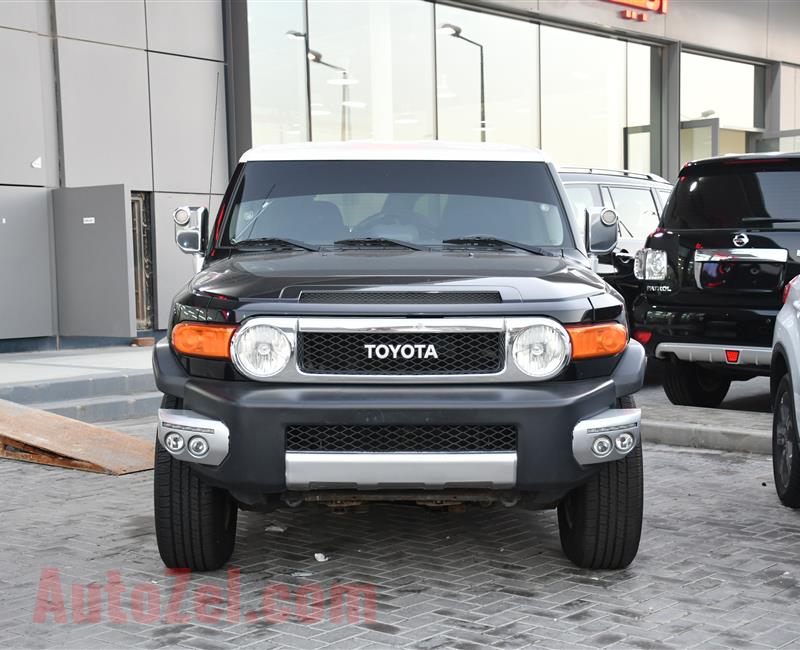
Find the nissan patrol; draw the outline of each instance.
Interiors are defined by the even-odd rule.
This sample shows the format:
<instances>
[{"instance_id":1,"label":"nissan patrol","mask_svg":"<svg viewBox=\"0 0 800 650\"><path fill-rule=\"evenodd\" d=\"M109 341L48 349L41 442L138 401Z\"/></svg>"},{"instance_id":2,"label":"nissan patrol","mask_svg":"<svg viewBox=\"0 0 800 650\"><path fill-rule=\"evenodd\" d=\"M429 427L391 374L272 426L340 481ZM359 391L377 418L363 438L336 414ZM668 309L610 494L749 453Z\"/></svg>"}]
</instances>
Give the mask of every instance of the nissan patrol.
<instances>
[{"instance_id":1,"label":"nissan patrol","mask_svg":"<svg viewBox=\"0 0 800 650\"><path fill-rule=\"evenodd\" d=\"M243 154L212 224L204 207L175 210L176 241L183 250L202 257L200 270L174 299L168 335L155 347L154 364L157 386L165 394L159 414L154 482L156 534L161 557L168 567L210 570L224 566L233 552L238 510L321 504L337 507L375 501L405 501L433 507L472 504L557 509L561 543L566 555L580 567L619 568L630 564L638 549L642 517L642 462L639 412L631 397L642 385L645 360L643 346L629 338L622 298L591 270L587 252L606 255L617 243L616 213L609 209L591 210L583 242L555 167L536 150L495 145L352 143L264 146Z\"/></svg>"},{"instance_id":2,"label":"nissan patrol","mask_svg":"<svg viewBox=\"0 0 800 650\"><path fill-rule=\"evenodd\" d=\"M637 253L633 268L642 285L633 306L634 338L645 344L648 354L664 362L664 392L672 402L679 405L716 407L724 400L732 381L770 375L773 331L787 283L800 271L800 154L744 154L694 161L683 167L657 229L647 239L646 248Z\"/></svg>"}]
</instances>

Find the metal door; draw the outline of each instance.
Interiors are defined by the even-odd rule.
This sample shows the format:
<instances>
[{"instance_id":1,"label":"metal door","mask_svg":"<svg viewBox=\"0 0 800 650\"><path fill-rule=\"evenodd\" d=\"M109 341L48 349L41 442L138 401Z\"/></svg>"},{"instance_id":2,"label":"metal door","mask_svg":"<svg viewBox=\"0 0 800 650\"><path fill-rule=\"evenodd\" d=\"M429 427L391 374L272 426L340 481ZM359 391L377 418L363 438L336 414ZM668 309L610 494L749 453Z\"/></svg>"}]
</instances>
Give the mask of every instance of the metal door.
<instances>
[{"instance_id":1,"label":"metal door","mask_svg":"<svg viewBox=\"0 0 800 650\"><path fill-rule=\"evenodd\" d=\"M131 197L124 185L102 186L58 189L53 191L53 200L59 327L61 335L133 338L136 334L134 296L134 272L132 238Z\"/></svg>"}]
</instances>

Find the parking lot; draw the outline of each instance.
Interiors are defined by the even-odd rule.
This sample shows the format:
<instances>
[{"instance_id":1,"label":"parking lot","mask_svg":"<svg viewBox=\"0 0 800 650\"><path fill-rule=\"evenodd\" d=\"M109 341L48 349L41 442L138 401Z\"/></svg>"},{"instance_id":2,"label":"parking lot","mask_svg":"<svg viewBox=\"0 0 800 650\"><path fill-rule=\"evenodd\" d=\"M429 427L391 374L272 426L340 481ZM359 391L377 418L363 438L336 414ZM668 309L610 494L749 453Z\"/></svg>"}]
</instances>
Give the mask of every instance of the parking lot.
<instances>
[{"instance_id":1,"label":"parking lot","mask_svg":"<svg viewBox=\"0 0 800 650\"><path fill-rule=\"evenodd\" d=\"M247 647L415 647L419 648L540 647L779 647L800 640L800 625L792 616L799 595L800 515L780 505L774 493L769 457L648 445L645 450L646 478L645 522L640 555L629 569L617 572L585 572L574 567L561 554L554 511L533 512L499 507L488 511L442 512L402 506L373 506L367 511L313 515L311 510L265 514L241 512L237 548L229 571L203 575L167 575L157 554L152 521L151 472L113 477L7 461L1 461L3 544L0 554L0 644L7 647ZM146 436L148 425L131 429Z\"/></svg>"}]
</instances>

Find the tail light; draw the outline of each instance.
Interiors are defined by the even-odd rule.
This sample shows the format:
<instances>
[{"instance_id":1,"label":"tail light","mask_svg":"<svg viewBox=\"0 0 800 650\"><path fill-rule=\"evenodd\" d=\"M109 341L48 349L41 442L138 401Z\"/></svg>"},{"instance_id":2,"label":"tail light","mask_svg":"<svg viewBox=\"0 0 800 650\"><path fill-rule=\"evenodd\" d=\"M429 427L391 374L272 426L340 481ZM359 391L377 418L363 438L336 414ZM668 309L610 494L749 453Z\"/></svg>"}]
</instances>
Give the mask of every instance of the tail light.
<instances>
[{"instance_id":1,"label":"tail light","mask_svg":"<svg viewBox=\"0 0 800 650\"><path fill-rule=\"evenodd\" d=\"M647 330L635 330L632 335L633 339L644 345L648 343L652 339L653 333Z\"/></svg>"},{"instance_id":2,"label":"tail light","mask_svg":"<svg viewBox=\"0 0 800 650\"><path fill-rule=\"evenodd\" d=\"M785 304L788 298L788 295L791 289L800 276L796 276L790 280L784 287L782 297L782 303Z\"/></svg>"},{"instance_id":3,"label":"tail light","mask_svg":"<svg viewBox=\"0 0 800 650\"><path fill-rule=\"evenodd\" d=\"M640 250L635 254L634 261L634 276L640 280L664 280L667 276L667 255L666 250L645 248Z\"/></svg>"}]
</instances>

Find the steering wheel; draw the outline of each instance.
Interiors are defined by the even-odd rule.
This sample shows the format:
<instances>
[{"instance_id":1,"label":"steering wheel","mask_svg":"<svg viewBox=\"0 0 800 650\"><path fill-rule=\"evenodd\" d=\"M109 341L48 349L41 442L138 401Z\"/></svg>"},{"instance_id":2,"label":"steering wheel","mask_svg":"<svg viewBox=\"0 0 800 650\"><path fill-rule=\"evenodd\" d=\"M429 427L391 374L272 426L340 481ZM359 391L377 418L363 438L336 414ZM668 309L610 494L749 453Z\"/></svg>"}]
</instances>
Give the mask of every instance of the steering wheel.
<instances>
[{"instance_id":1,"label":"steering wheel","mask_svg":"<svg viewBox=\"0 0 800 650\"><path fill-rule=\"evenodd\" d=\"M380 212L369 217L352 229L352 234L356 236L367 236L376 228L380 226L398 225L399 226L409 226L415 228L424 239L431 239L435 237L436 231L428 225L423 217L413 212Z\"/></svg>"}]
</instances>

